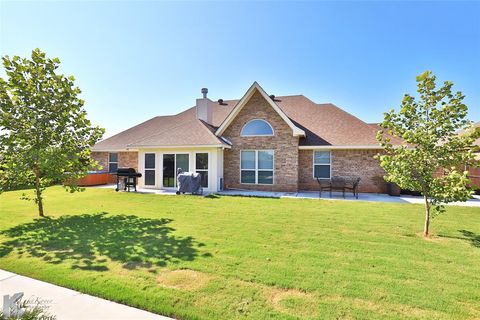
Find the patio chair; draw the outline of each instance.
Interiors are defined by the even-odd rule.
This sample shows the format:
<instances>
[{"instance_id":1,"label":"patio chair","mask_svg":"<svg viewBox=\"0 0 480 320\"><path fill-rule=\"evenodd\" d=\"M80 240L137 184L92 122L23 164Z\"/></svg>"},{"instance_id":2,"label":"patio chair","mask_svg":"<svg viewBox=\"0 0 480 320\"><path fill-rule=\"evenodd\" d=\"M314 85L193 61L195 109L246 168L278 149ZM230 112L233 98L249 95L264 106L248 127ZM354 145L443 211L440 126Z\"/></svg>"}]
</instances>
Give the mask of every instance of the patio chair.
<instances>
[{"instance_id":1,"label":"patio chair","mask_svg":"<svg viewBox=\"0 0 480 320\"><path fill-rule=\"evenodd\" d=\"M323 179L317 178L317 181L319 185L319 196L321 199L322 193L322 191L330 191L331 189L331 185L330 180Z\"/></svg>"},{"instance_id":2,"label":"patio chair","mask_svg":"<svg viewBox=\"0 0 480 320\"><path fill-rule=\"evenodd\" d=\"M358 186L361 179L362 178L358 177L353 179L352 180L349 185L348 183L345 187L346 190L351 190L354 196L358 199Z\"/></svg>"},{"instance_id":3,"label":"patio chair","mask_svg":"<svg viewBox=\"0 0 480 320\"><path fill-rule=\"evenodd\" d=\"M342 177L332 177L331 180L330 197L332 197L332 191L334 190L341 191L344 199L345 197L346 182L345 179Z\"/></svg>"}]
</instances>

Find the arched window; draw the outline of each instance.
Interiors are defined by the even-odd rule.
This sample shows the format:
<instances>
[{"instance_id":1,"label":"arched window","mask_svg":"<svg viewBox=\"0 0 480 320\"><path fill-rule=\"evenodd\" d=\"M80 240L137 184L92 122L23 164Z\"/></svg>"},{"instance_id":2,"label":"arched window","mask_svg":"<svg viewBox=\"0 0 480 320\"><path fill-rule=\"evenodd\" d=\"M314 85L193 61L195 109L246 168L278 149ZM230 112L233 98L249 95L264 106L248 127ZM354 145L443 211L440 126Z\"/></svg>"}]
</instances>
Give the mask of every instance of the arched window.
<instances>
[{"instance_id":1,"label":"arched window","mask_svg":"<svg viewBox=\"0 0 480 320\"><path fill-rule=\"evenodd\" d=\"M271 125L267 122L263 120L258 119L254 119L246 123L242 129L241 134L241 136L272 136L273 134L273 129Z\"/></svg>"}]
</instances>

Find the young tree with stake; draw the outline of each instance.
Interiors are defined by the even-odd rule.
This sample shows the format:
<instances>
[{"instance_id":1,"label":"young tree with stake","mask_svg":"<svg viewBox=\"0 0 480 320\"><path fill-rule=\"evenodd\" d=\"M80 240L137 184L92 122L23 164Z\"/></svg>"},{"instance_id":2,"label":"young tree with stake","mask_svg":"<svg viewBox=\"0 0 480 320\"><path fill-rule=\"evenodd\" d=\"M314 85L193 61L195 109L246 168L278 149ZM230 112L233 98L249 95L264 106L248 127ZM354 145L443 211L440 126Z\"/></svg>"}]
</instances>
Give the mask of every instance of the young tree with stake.
<instances>
[{"instance_id":1,"label":"young tree with stake","mask_svg":"<svg viewBox=\"0 0 480 320\"><path fill-rule=\"evenodd\" d=\"M425 208L424 237L429 235L430 219L445 210L443 204L450 202L468 200L472 194L465 166L476 163L472 149L473 141L480 136L479 131L472 128L472 123L467 118L468 107L463 103L464 95L460 92L452 92L453 83L449 81L444 82L443 86L437 88L435 82L436 78L430 71L426 71L417 77L419 101L408 94L404 96L399 112L392 110L385 114L384 120L381 124L382 130L377 133L377 140L384 149L384 153L378 155L382 167L386 172L385 180L398 184L402 189L417 191L423 195ZM398 137L405 143L399 146L391 144L391 136ZM442 168L444 175L438 175L434 173ZM465 130L468 134L458 135L459 130Z\"/></svg>"},{"instance_id":2,"label":"young tree with stake","mask_svg":"<svg viewBox=\"0 0 480 320\"><path fill-rule=\"evenodd\" d=\"M74 84L74 76L66 77L56 72L60 64L59 58L50 59L37 48L31 53L31 59L26 58L3 56L3 64L7 78L0 78L0 190L17 186L33 186L35 191L33 200L37 203L39 216L44 217L43 200L43 192L46 186L58 181L64 182L70 192L82 190L74 182L85 174L97 166L91 158L90 148L102 137L104 130L98 127L94 127L86 117L86 112L83 107L84 103L78 96L81 92Z\"/></svg>"}]
</instances>

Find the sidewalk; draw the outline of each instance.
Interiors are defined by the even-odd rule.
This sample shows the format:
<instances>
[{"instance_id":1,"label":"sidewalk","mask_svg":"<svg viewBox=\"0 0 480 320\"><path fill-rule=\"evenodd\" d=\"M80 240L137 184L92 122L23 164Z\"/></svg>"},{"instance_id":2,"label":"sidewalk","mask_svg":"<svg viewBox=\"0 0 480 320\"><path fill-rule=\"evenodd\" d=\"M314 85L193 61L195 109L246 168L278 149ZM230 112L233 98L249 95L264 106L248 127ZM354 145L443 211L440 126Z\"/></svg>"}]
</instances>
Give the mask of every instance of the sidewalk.
<instances>
[{"instance_id":1,"label":"sidewalk","mask_svg":"<svg viewBox=\"0 0 480 320\"><path fill-rule=\"evenodd\" d=\"M5 295L11 295L21 292L25 293L23 299L37 298L49 303L48 313L56 316L56 320L106 320L110 319L137 320L173 320L170 318L161 316L145 311L92 296L44 282L5 271L0 269L0 304L3 304L3 297ZM3 305L0 310L3 310Z\"/></svg>"}]
</instances>

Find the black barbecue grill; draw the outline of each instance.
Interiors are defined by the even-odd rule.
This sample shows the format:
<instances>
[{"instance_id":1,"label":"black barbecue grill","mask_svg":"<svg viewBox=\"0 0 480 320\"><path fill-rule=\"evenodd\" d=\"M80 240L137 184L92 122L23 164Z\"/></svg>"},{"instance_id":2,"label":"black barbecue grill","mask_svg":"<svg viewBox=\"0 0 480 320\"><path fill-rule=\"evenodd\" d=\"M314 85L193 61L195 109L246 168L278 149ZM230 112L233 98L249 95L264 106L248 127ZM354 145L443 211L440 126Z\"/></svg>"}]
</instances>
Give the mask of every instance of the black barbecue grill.
<instances>
[{"instance_id":1,"label":"black barbecue grill","mask_svg":"<svg viewBox=\"0 0 480 320\"><path fill-rule=\"evenodd\" d=\"M137 178L139 178L143 175L141 173L137 173L135 169L133 168L118 168L116 173L112 173L117 176L117 184L116 191L120 190L123 183L123 190L126 191L130 192L131 187L136 193Z\"/></svg>"}]
</instances>

